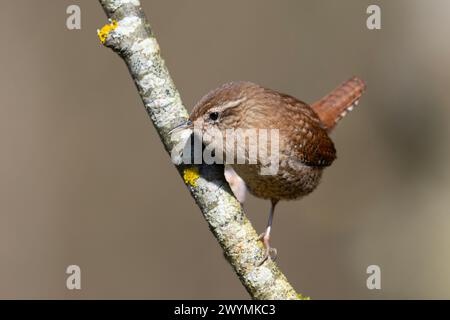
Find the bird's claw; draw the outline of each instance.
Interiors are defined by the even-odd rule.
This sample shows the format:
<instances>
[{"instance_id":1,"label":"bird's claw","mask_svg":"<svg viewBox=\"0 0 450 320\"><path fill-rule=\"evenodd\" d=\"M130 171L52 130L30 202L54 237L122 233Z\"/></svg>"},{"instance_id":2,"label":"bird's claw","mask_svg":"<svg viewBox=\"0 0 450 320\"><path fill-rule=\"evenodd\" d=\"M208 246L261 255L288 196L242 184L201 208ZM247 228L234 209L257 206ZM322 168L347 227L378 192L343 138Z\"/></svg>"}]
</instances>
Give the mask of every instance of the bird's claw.
<instances>
[{"instance_id":1,"label":"bird's claw","mask_svg":"<svg viewBox=\"0 0 450 320\"><path fill-rule=\"evenodd\" d=\"M265 253L262 259L258 261L257 260L256 266L258 267L262 265L265 261L271 259L269 260L275 261L277 257L277 250L276 248L268 247L270 248L266 248Z\"/></svg>"},{"instance_id":2,"label":"bird's claw","mask_svg":"<svg viewBox=\"0 0 450 320\"><path fill-rule=\"evenodd\" d=\"M270 246L268 240L264 239L265 235L265 233L263 233L259 235L258 239L259 241L263 241L265 248L265 253L262 259L261 260L256 262L256 266L258 267L262 265L265 261L269 259L273 261L275 261L277 257L277 249Z\"/></svg>"}]
</instances>

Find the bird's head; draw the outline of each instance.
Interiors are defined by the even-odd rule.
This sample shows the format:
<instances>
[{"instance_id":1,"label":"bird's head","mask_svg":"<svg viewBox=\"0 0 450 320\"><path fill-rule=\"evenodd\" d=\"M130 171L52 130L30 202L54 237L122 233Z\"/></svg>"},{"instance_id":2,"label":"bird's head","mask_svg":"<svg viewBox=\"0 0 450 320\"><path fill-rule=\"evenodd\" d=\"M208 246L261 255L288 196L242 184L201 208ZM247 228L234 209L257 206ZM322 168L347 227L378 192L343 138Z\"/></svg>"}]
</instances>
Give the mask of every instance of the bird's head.
<instances>
[{"instance_id":1,"label":"bird's head","mask_svg":"<svg viewBox=\"0 0 450 320\"><path fill-rule=\"evenodd\" d=\"M239 128L242 118L245 114L244 111L250 100L248 94L253 88L260 87L250 82L232 82L223 85L211 91L200 100L194 107L188 120L180 125L174 130L185 129L191 129L196 136L202 135L202 141L206 144L213 143L218 131L224 137L227 129L234 129Z\"/></svg>"}]
</instances>

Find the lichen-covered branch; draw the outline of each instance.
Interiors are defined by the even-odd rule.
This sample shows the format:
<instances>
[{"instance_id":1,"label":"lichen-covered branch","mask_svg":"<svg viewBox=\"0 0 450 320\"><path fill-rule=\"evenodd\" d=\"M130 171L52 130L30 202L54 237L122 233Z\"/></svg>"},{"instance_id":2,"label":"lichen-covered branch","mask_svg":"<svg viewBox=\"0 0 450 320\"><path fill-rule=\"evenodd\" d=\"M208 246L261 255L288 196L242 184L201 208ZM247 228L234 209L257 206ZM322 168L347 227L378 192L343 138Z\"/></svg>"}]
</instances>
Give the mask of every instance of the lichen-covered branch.
<instances>
[{"instance_id":1,"label":"lichen-covered branch","mask_svg":"<svg viewBox=\"0 0 450 320\"><path fill-rule=\"evenodd\" d=\"M218 165L176 165L208 224L210 229L220 244L226 257L251 297L255 299L302 299L301 295L296 293L273 261L269 261L258 267L254 263L262 258L263 248L257 239L257 234L244 213L240 204L234 197L224 177L222 166ZM170 130L185 120L188 116L162 58L158 44L138 0L99 0L111 22L98 31L101 42L121 56L127 65L148 113L163 143L168 153L179 141L172 141Z\"/></svg>"}]
</instances>

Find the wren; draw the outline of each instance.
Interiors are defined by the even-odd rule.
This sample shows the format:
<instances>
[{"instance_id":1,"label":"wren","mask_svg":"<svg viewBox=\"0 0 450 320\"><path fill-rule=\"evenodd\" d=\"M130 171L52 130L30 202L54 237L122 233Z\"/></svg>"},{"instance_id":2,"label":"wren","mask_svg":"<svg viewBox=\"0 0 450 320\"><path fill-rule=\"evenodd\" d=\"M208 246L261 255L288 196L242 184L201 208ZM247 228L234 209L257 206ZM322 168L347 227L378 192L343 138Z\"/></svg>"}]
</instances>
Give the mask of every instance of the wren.
<instances>
[{"instance_id":1,"label":"wren","mask_svg":"<svg viewBox=\"0 0 450 320\"><path fill-rule=\"evenodd\" d=\"M258 266L269 258L275 259L278 252L270 246L270 237L275 207L280 200L298 199L312 192L318 185L324 169L332 164L336 157L335 146L328 135L340 119L357 104L365 88L365 83L354 76L316 103L309 105L289 95L265 88L254 83L241 81L229 83L211 91L196 104L187 123L182 126L186 128L200 128L204 143L215 143L213 136L206 133L210 130L219 130L225 137L225 132L230 129L276 129L278 133L278 170L273 174L261 174L261 166L269 160L258 153L255 163L238 164L234 161L226 164L226 176L239 201L243 202L242 179L245 183L246 189L256 197L271 200L271 207L267 227L259 239L263 241L265 254ZM226 154L226 143L217 143L219 153ZM245 143L241 145L247 155L250 147Z\"/></svg>"}]
</instances>

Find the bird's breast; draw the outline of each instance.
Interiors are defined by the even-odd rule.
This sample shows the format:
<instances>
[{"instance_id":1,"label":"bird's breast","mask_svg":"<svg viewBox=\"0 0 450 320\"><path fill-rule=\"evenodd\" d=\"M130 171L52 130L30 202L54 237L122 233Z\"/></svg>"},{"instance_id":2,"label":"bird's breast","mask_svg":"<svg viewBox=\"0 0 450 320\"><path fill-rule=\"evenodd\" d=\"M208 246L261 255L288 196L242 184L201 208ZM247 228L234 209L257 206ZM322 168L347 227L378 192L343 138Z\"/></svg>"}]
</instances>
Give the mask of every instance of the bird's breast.
<instances>
[{"instance_id":1,"label":"bird's breast","mask_svg":"<svg viewBox=\"0 0 450 320\"><path fill-rule=\"evenodd\" d=\"M288 200L302 197L312 192L319 184L323 169L319 167L311 167L297 162L293 162L286 159L281 161L277 170L271 174L263 174L261 165L237 164L233 165L233 168L236 172L245 182L249 191L257 197L268 199Z\"/></svg>"}]
</instances>

